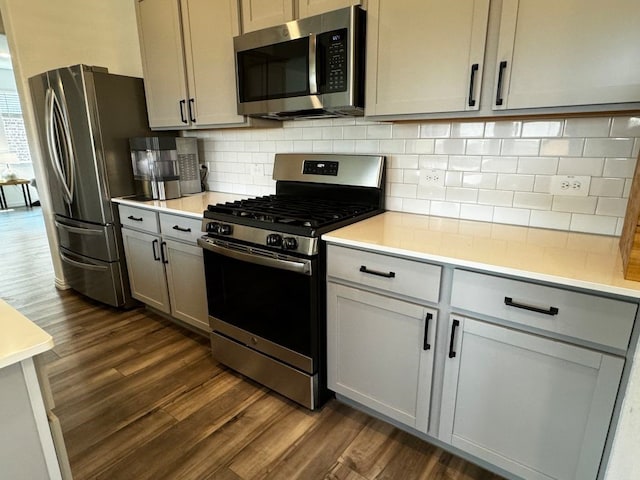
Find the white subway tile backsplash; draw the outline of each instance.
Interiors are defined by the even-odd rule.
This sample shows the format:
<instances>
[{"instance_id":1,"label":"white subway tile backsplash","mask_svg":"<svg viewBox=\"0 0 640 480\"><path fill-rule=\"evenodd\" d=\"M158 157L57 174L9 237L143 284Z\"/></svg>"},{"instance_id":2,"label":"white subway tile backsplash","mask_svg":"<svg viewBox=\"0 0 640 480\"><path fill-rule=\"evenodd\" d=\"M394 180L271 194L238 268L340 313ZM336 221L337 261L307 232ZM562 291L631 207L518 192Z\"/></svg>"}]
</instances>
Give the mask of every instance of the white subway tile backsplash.
<instances>
[{"instance_id":1,"label":"white subway tile backsplash","mask_svg":"<svg viewBox=\"0 0 640 480\"><path fill-rule=\"evenodd\" d=\"M477 172L480 171L481 165L481 156L471 156L453 155L449 155L449 170L466 171L473 171Z\"/></svg>"},{"instance_id":2,"label":"white subway tile backsplash","mask_svg":"<svg viewBox=\"0 0 640 480\"><path fill-rule=\"evenodd\" d=\"M626 212L627 203L627 199L619 198L602 197L598 199L596 210L595 212L597 216L598 215L620 217L624 217Z\"/></svg>"},{"instance_id":3,"label":"white subway tile backsplash","mask_svg":"<svg viewBox=\"0 0 640 480\"><path fill-rule=\"evenodd\" d=\"M604 197L616 197L621 198L623 195L625 184L625 180L620 178L613 178L595 177L591 179L589 195L591 196Z\"/></svg>"},{"instance_id":4,"label":"white subway tile backsplash","mask_svg":"<svg viewBox=\"0 0 640 480\"><path fill-rule=\"evenodd\" d=\"M451 123L424 123L420 125L420 138L445 138L450 136L451 127Z\"/></svg>"},{"instance_id":5,"label":"white subway tile backsplash","mask_svg":"<svg viewBox=\"0 0 640 480\"><path fill-rule=\"evenodd\" d=\"M495 207L494 209L493 222L510 224L517 225L528 225L531 212L530 210L524 209L500 207Z\"/></svg>"},{"instance_id":6,"label":"white subway tile backsplash","mask_svg":"<svg viewBox=\"0 0 640 480\"><path fill-rule=\"evenodd\" d=\"M593 214L595 213L598 197L557 196L553 196L552 209L554 211L560 211L572 213Z\"/></svg>"},{"instance_id":7,"label":"white subway tile backsplash","mask_svg":"<svg viewBox=\"0 0 640 480\"><path fill-rule=\"evenodd\" d=\"M466 145L466 155L499 155L501 146L501 142L500 139L481 139L473 138L467 140Z\"/></svg>"},{"instance_id":8,"label":"white subway tile backsplash","mask_svg":"<svg viewBox=\"0 0 640 480\"><path fill-rule=\"evenodd\" d=\"M602 175L604 164L604 158L584 157L564 157L559 160L557 173L561 175L579 175L598 176Z\"/></svg>"},{"instance_id":9,"label":"white subway tile backsplash","mask_svg":"<svg viewBox=\"0 0 640 480\"><path fill-rule=\"evenodd\" d=\"M472 204L460 204L460 218L462 219L480 221L491 222L493 218L494 207L492 206Z\"/></svg>"},{"instance_id":10,"label":"white subway tile backsplash","mask_svg":"<svg viewBox=\"0 0 640 480\"><path fill-rule=\"evenodd\" d=\"M501 174L500 174L498 174L496 189L502 190L527 191L532 191L535 179L534 175Z\"/></svg>"},{"instance_id":11,"label":"white subway tile backsplash","mask_svg":"<svg viewBox=\"0 0 640 480\"><path fill-rule=\"evenodd\" d=\"M414 139L419 138L420 134L420 124L416 123L394 123L392 126L392 137L395 138L410 139Z\"/></svg>"},{"instance_id":12,"label":"white subway tile backsplash","mask_svg":"<svg viewBox=\"0 0 640 480\"><path fill-rule=\"evenodd\" d=\"M434 149L435 141L432 139L422 139L414 140L410 139L405 141L405 153L426 154L434 154Z\"/></svg>"},{"instance_id":13,"label":"white subway tile backsplash","mask_svg":"<svg viewBox=\"0 0 640 480\"><path fill-rule=\"evenodd\" d=\"M464 138L483 137L485 125L484 122L456 122L451 124L451 129L450 136L453 138Z\"/></svg>"},{"instance_id":14,"label":"white subway tile backsplash","mask_svg":"<svg viewBox=\"0 0 640 480\"><path fill-rule=\"evenodd\" d=\"M521 157L518 159L517 174L544 174L551 175L556 174L558 167L558 158L550 157Z\"/></svg>"},{"instance_id":15,"label":"white subway tile backsplash","mask_svg":"<svg viewBox=\"0 0 640 480\"><path fill-rule=\"evenodd\" d=\"M564 137L607 137L609 134L611 119L607 117L601 118L572 118L565 120Z\"/></svg>"},{"instance_id":16,"label":"white subway tile backsplash","mask_svg":"<svg viewBox=\"0 0 640 480\"><path fill-rule=\"evenodd\" d=\"M478 190L469 188L447 187L445 195L445 200L451 202L457 202L476 203L478 196Z\"/></svg>"},{"instance_id":17,"label":"white subway tile backsplash","mask_svg":"<svg viewBox=\"0 0 640 480\"><path fill-rule=\"evenodd\" d=\"M534 210L551 210L552 202L552 196L543 193L523 192L514 192L513 207L526 208Z\"/></svg>"},{"instance_id":18,"label":"white subway tile backsplash","mask_svg":"<svg viewBox=\"0 0 640 480\"><path fill-rule=\"evenodd\" d=\"M522 121L498 121L496 122L486 122L484 137L488 138L513 138L520 137L522 129Z\"/></svg>"},{"instance_id":19,"label":"white subway tile backsplash","mask_svg":"<svg viewBox=\"0 0 640 480\"><path fill-rule=\"evenodd\" d=\"M481 171L486 172L510 173L514 173L517 171L518 157L500 156L487 156L482 158L481 163Z\"/></svg>"},{"instance_id":20,"label":"white subway tile backsplash","mask_svg":"<svg viewBox=\"0 0 640 480\"><path fill-rule=\"evenodd\" d=\"M584 154L585 156L594 157L628 157L631 155L633 147L633 139L627 138L587 138L585 141Z\"/></svg>"},{"instance_id":21,"label":"white subway tile backsplash","mask_svg":"<svg viewBox=\"0 0 640 480\"><path fill-rule=\"evenodd\" d=\"M435 142L434 153L439 154L445 154L450 155L463 154L465 150L465 139L436 139Z\"/></svg>"},{"instance_id":22,"label":"white subway tile backsplash","mask_svg":"<svg viewBox=\"0 0 640 480\"><path fill-rule=\"evenodd\" d=\"M574 138L550 139L541 139L540 154L542 156L562 156L577 157L581 156L584 148L584 139L580 138Z\"/></svg>"},{"instance_id":23,"label":"white subway tile backsplash","mask_svg":"<svg viewBox=\"0 0 640 480\"><path fill-rule=\"evenodd\" d=\"M609 177L632 178L636 167L636 158L606 158L604 163L603 176Z\"/></svg>"},{"instance_id":24,"label":"white subway tile backsplash","mask_svg":"<svg viewBox=\"0 0 640 480\"><path fill-rule=\"evenodd\" d=\"M497 180L497 174L493 173L485 173L463 172L462 186L468 188L495 189Z\"/></svg>"},{"instance_id":25,"label":"white subway tile backsplash","mask_svg":"<svg viewBox=\"0 0 640 480\"><path fill-rule=\"evenodd\" d=\"M573 214L570 225L569 230L574 231L594 233L609 235L614 235L617 224L617 217L610 217L593 215Z\"/></svg>"},{"instance_id":26,"label":"white subway tile backsplash","mask_svg":"<svg viewBox=\"0 0 640 480\"><path fill-rule=\"evenodd\" d=\"M387 157L386 209L393 210L539 227L620 235L640 143L640 116L621 115L600 117L532 120L518 120L384 123L362 118L343 118L283 122L281 128L190 131L183 134L200 139L203 160L209 167L208 188L224 192L233 192L249 196L275 193L275 184L272 178L274 153L296 152L381 154ZM590 192L586 197L553 196L549 192L551 177L556 174L591 176ZM445 170L445 186L420 185L419 169Z\"/></svg>"},{"instance_id":27,"label":"white subway tile backsplash","mask_svg":"<svg viewBox=\"0 0 640 480\"><path fill-rule=\"evenodd\" d=\"M521 137L557 137L562 135L564 122L557 120L546 120L544 121L523 121Z\"/></svg>"},{"instance_id":28,"label":"white subway tile backsplash","mask_svg":"<svg viewBox=\"0 0 640 480\"><path fill-rule=\"evenodd\" d=\"M540 149L540 139L503 139L501 154L508 156L538 156Z\"/></svg>"}]
</instances>

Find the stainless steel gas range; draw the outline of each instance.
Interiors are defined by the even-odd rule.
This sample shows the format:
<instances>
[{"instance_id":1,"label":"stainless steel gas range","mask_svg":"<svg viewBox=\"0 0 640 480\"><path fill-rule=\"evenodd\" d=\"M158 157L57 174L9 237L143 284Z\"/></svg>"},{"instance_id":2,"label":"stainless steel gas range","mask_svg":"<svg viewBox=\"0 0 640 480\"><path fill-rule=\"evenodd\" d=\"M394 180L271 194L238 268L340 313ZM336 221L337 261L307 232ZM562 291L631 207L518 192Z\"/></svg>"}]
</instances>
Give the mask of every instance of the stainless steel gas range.
<instances>
[{"instance_id":1,"label":"stainless steel gas range","mask_svg":"<svg viewBox=\"0 0 640 480\"><path fill-rule=\"evenodd\" d=\"M326 385L326 294L325 287L326 265L326 248L320 237L324 233L383 212L384 202L384 157L365 155L275 154L273 178L276 182L276 194L210 206L204 214L203 229L206 234L197 241L203 249L213 356L220 362L311 409L319 408L328 396Z\"/></svg>"}]
</instances>

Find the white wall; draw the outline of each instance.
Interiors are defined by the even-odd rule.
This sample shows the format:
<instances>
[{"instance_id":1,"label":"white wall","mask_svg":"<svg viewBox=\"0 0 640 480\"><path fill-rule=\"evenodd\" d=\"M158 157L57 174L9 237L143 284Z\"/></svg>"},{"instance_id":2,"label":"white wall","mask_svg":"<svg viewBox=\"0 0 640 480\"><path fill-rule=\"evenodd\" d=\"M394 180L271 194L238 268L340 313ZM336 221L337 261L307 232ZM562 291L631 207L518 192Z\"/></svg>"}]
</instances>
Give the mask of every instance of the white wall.
<instances>
[{"instance_id":1,"label":"white wall","mask_svg":"<svg viewBox=\"0 0 640 480\"><path fill-rule=\"evenodd\" d=\"M43 187L47 184L43 168L28 85L28 77L59 67L82 63L107 67L113 73L141 77L142 70L135 14L135 3L131 0L110 0L106 1L90 0L0 0L0 10L10 48L17 86L20 96L31 153L51 249L57 285L64 286L64 280L57 252L57 243L48 194Z\"/></svg>"}]
</instances>

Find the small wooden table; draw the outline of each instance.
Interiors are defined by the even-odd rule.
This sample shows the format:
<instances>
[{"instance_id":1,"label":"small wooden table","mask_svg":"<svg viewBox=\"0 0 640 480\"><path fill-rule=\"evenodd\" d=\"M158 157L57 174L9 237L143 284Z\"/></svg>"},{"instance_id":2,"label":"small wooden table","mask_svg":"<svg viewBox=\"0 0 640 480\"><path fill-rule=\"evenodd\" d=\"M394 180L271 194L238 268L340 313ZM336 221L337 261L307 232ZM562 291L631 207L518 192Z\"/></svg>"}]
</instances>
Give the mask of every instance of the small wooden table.
<instances>
[{"instance_id":1,"label":"small wooden table","mask_svg":"<svg viewBox=\"0 0 640 480\"><path fill-rule=\"evenodd\" d=\"M7 209L8 207L3 188L4 186L20 185L22 189L23 196L25 204L28 208L31 208L31 198L28 186L30 183L30 181L25 179L15 179L11 180L0 180L0 209Z\"/></svg>"}]
</instances>

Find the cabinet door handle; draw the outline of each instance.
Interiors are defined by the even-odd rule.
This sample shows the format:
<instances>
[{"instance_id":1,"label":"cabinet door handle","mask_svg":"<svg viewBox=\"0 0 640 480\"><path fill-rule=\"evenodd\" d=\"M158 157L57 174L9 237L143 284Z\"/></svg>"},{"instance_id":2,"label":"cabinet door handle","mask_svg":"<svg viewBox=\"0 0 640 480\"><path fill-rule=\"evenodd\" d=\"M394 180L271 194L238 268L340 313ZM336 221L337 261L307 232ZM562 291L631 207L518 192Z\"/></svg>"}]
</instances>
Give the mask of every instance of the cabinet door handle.
<instances>
[{"instance_id":1,"label":"cabinet door handle","mask_svg":"<svg viewBox=\"0 0 640 480\"><path fill-rule=\"evenodd\" d=\"M476 105L476 100L473 98L474 94L475 80L476 74L479 69L479 64L476 63L471 66L470 80L469 93L468 102L468 106L472 107Z\"/></svg>"},{"instance_id":2,"label":"cabinet door handle","mask_svg":"<svg viewBox=\"0 0 640 480\"><path fill-rule=\"evenodd\" d=\"M188 121L185 117L185 113L184 109L185 109L186 102L183 98L183 100L180 100L179 103L180 115L182 123L186 124L189 122Z\"/></svg>"},{"instance_id":3,"label":"cabinet door handle","mask_svg":"<svg viewBox=\"0 0 640 480\"><path fill-rule=\"evenodd\" d=\"M425 323L425 330L423 342L423 350L429 350L431 347L430 343L428 343L428 332L430 320L434 317L433 316L430 312L426 314Z\"/></svg>"},{"instance_id":4,"label":"cabinet door handle","mask_svg":"<svg viewBox=\"0 0 640 480\"><path fill-rule=\"evenodd\" d=\"M459 320L454 319L452 323L451 333L450 340L449 351L448 355L450 359L456 357L456 353L454 349L455 337L455 332L459 325Z\"/></svg>"},{"instance_id":5,"label":"cabinet door handle","mask_svg":"<svg viewBox=\"0 0 640 480\"><path fill-rule=\"evenodd\" d=\"M160 261L160 257L157 252L157 248L159 240L156 239L152 241L152 248L153 252L154 260L159 261Z\"/></svg>"},{"instance_id":6,"label":"cabinet door handle","mask_svg":"<svg viewBox=\"0 0 640 480\"><path fill-rule=\"evenodd\" d=\"M196 121L195 114L194 116L195 107L194 102L195 102L194 98L190 98L189 101L188 105L189 117L191 121L191 122L195 123Z\"/></svg>"},{"instance_id":7,"label":"cabinet door handle","mask_svg":"<svg viewBox=\"0 0 640 480\"><path fill-rule=\"evenodd\" d=\"M131 215L127 217L127 218L133 221L143 222L143 218L141 217L135 217L132 215Z\"/></svg>"},{"instance_id":8,"label":"cabinet door handle","mask_svg":"<svg viewBox=\"0 0 640 480\"><path fill-rule=\"evenodd\" d=\"M392 271L388 272L382 272L368 269L365 265L361 265L359 271L365 273L382 277L389 278L394 278L396 273Z\"/></svg>"},{"instance_id":9,"label":"cabinet door handle","mask_svg":"<svg viewBox=\"0 0 640 480\"><path fill-rule=\"evenodd\" d=\"M162 263L164 264L168 264L168 255L167 255L165 250L166 246L166 242L162 241L160 245L160 251L162 259Z\"/></svg>"},{"instance_id":10,"label":"cabinet door handle","mask_svg":"<svg viewBox=\"0 0 640 480\"><path fill-rule=\"evenodd\" d=\"M504 297L504 301L505 305L530 311L547 315L553 316L559 314L559 308L550 306L548 309L546 309L530 305L514 302L511 297Z\"/></svg>"},{"instance_id":11,"label":"cabinet door handle","mask_svg":"<svg viewBox=\"0 0 640 480\"><path fill-rule=\"evenodd\" d=\"M507 65L507 61L501 61L499 65L498 79L497 86L496 101L496 105L503 105L503 99L502 94L504 75Z\"/></svg>"},{"instance_id":12,"label":"cabinet door handle","mask_svg":"<svg viewBox=\"0 0 640 480\"><path fill-rule=\"evenodd\" d=\"M190 232L192 231L191 228L183 228L177 225L174 225L172 228L175 230L183 232Z\"/></svg>"}]
</instances>

